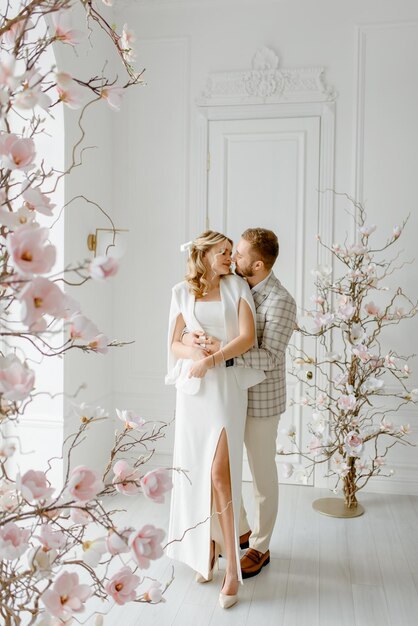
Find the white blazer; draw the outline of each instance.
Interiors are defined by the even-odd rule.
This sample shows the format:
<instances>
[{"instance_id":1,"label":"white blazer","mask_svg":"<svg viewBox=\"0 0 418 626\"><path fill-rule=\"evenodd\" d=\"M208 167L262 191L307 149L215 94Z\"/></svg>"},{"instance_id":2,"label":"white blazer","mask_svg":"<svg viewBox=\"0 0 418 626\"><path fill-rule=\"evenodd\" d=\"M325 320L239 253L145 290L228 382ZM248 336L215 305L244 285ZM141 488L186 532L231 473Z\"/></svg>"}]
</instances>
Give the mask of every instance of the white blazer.
<instances>
[{"instance_id":1,"label":"white blazer","mask_svg":"<svg viewBox=\"0 0 418 626\"><path fill-rule=\"evenodd\" d=\"M176 388L192 396L199 390L202 378L189 378L188 374L193 361L189 359L177 359L173 353L171 347L177 317L181 313L189 331L203 330L194 314L195 296L190 291L188 282L184 281L173 286L169 318L168 345L168 370L165 380L165 384L174 384ZM256 316L254 302L248 284L241 278L233 274L221 277L220 284L220 292L223 310L226 337L228 342L239 336L238 304L241 298L247 302L251 309L254 321L255 335L254 347L257 347ZM246 367L234 367L233 370L240 388L246 389L259 383L266 378L264 371Z\"/></svg>"}]
</instances>

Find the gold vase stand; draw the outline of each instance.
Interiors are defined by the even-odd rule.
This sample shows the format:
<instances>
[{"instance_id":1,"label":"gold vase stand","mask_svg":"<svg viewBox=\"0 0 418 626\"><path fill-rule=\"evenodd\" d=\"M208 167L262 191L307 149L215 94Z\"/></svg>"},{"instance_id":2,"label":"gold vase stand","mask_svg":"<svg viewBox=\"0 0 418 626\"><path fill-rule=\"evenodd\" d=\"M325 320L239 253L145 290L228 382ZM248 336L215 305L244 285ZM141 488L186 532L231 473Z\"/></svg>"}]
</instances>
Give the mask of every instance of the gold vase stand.
<instances>
[{"instance_id":1,"label":"gold vase stand","mask_svg":"<svg viewBox=\"0 0 418 626\"><path fill-rule=\"evenodd\" d=\"M314 501L312 505L314 510L322 514L333 517L342 518L351 518L363 515L365 511L364 507L358 503L356 507L348 508L345 504L344 500L340 498L321 498Z\"/></svg>"}]
</instances>

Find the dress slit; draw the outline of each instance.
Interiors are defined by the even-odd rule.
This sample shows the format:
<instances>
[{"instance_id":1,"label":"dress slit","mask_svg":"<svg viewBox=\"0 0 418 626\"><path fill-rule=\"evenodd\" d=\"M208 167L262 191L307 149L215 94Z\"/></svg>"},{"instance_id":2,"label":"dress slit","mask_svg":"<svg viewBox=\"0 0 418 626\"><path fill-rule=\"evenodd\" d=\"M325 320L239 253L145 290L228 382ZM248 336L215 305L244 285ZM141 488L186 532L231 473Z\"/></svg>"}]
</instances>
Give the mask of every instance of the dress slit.
<instances>
[{"instance_id":1,"label":"dress slit","mask_svg":"<svg viewBox=\"0 0 418 626\"><path fill-rule=\"evenodd\" d=\"M213 463L217 454L220 440L223 433L225 433L227 453L227 457L229 469L229 480L231 495L231 499L227 505L232 511L235 546L235 552L236 566L238 574L238 579L242 584L242 579L240 565L240 555L238 541L238 526L236 514L237 508L236 503L237 499L236 495L237 487L234 491L233 481L231 477L231 466L230 449L227 429L223 426L219 433L214 453L212 459L210 476L211 478L211 513L210 536L210 540L215 540L221 547L222 554L225 556L226 552L223 534L219 520L220 511L216 511L216 505L214 501L214 495L212 479L212 473ZM210 567L210 550L208 562ZM241 492L239 489L239 498Z\"/></svg>"}]
</instances>

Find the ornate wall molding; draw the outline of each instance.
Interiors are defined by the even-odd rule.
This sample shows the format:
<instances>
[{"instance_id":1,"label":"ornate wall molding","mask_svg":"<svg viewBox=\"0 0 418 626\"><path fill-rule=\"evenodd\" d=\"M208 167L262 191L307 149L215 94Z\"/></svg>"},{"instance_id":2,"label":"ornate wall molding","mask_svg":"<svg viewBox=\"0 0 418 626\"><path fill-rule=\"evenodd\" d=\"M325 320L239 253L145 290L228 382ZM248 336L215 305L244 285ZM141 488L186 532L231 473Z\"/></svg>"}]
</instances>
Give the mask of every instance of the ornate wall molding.
<instances>
[{"instance_id":1,"label":"ornate wall molding","mask_svg":"<svg viewBox=\"0 0 418 626\"><path fill-rule=\"evenodd\" d=\"M325 69L321 67L287 69L289 68L279 68L280 60L276 53L268 47L263 47L257 51L252 60L252 68L246 71L213 73L209 75L206 87L196 102L202 106L209 105L274 103L323 102L335 100L337 94L334 89L326 84L325 77Z\"/></svg>"}]
</instances>

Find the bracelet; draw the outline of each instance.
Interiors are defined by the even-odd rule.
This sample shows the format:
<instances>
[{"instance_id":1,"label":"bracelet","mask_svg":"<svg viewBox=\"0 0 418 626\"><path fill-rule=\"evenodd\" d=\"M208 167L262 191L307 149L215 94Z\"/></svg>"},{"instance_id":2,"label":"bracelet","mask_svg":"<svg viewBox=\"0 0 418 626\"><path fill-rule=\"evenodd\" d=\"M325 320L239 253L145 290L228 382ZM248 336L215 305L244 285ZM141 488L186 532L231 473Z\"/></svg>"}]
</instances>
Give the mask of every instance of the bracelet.
<instances>
[{"instance_id":1,"label":"bracelet","mask_svg":"<svg viewBox=\"0 0 418 626\"><path fill-rule=\"evenodd\" d=\"M220 348L220 351L224 362L226 360L225 357L224 353L223 352L222 348Z\"/></svg>"},{"instance_id":2,"label":"bracelet","mask_svg":"<svg viewBox=\"0 0 418 626\"><path fill-rule=\"evenodd\" d=\"M189 332L187 328L186 326L182 331L180 339L181 342L185 334L188 334Z\"/></svg>"},{"instance_id":3,"label":"bracelet","mask_svg":"<svg viewBox=\"0 0 418 626\"><path fill-rule=\"evenodd\" d=\"M213 366L214 368L216 365L215 358L214 354L212 354Z\"/></svg>"}]
</instances>

